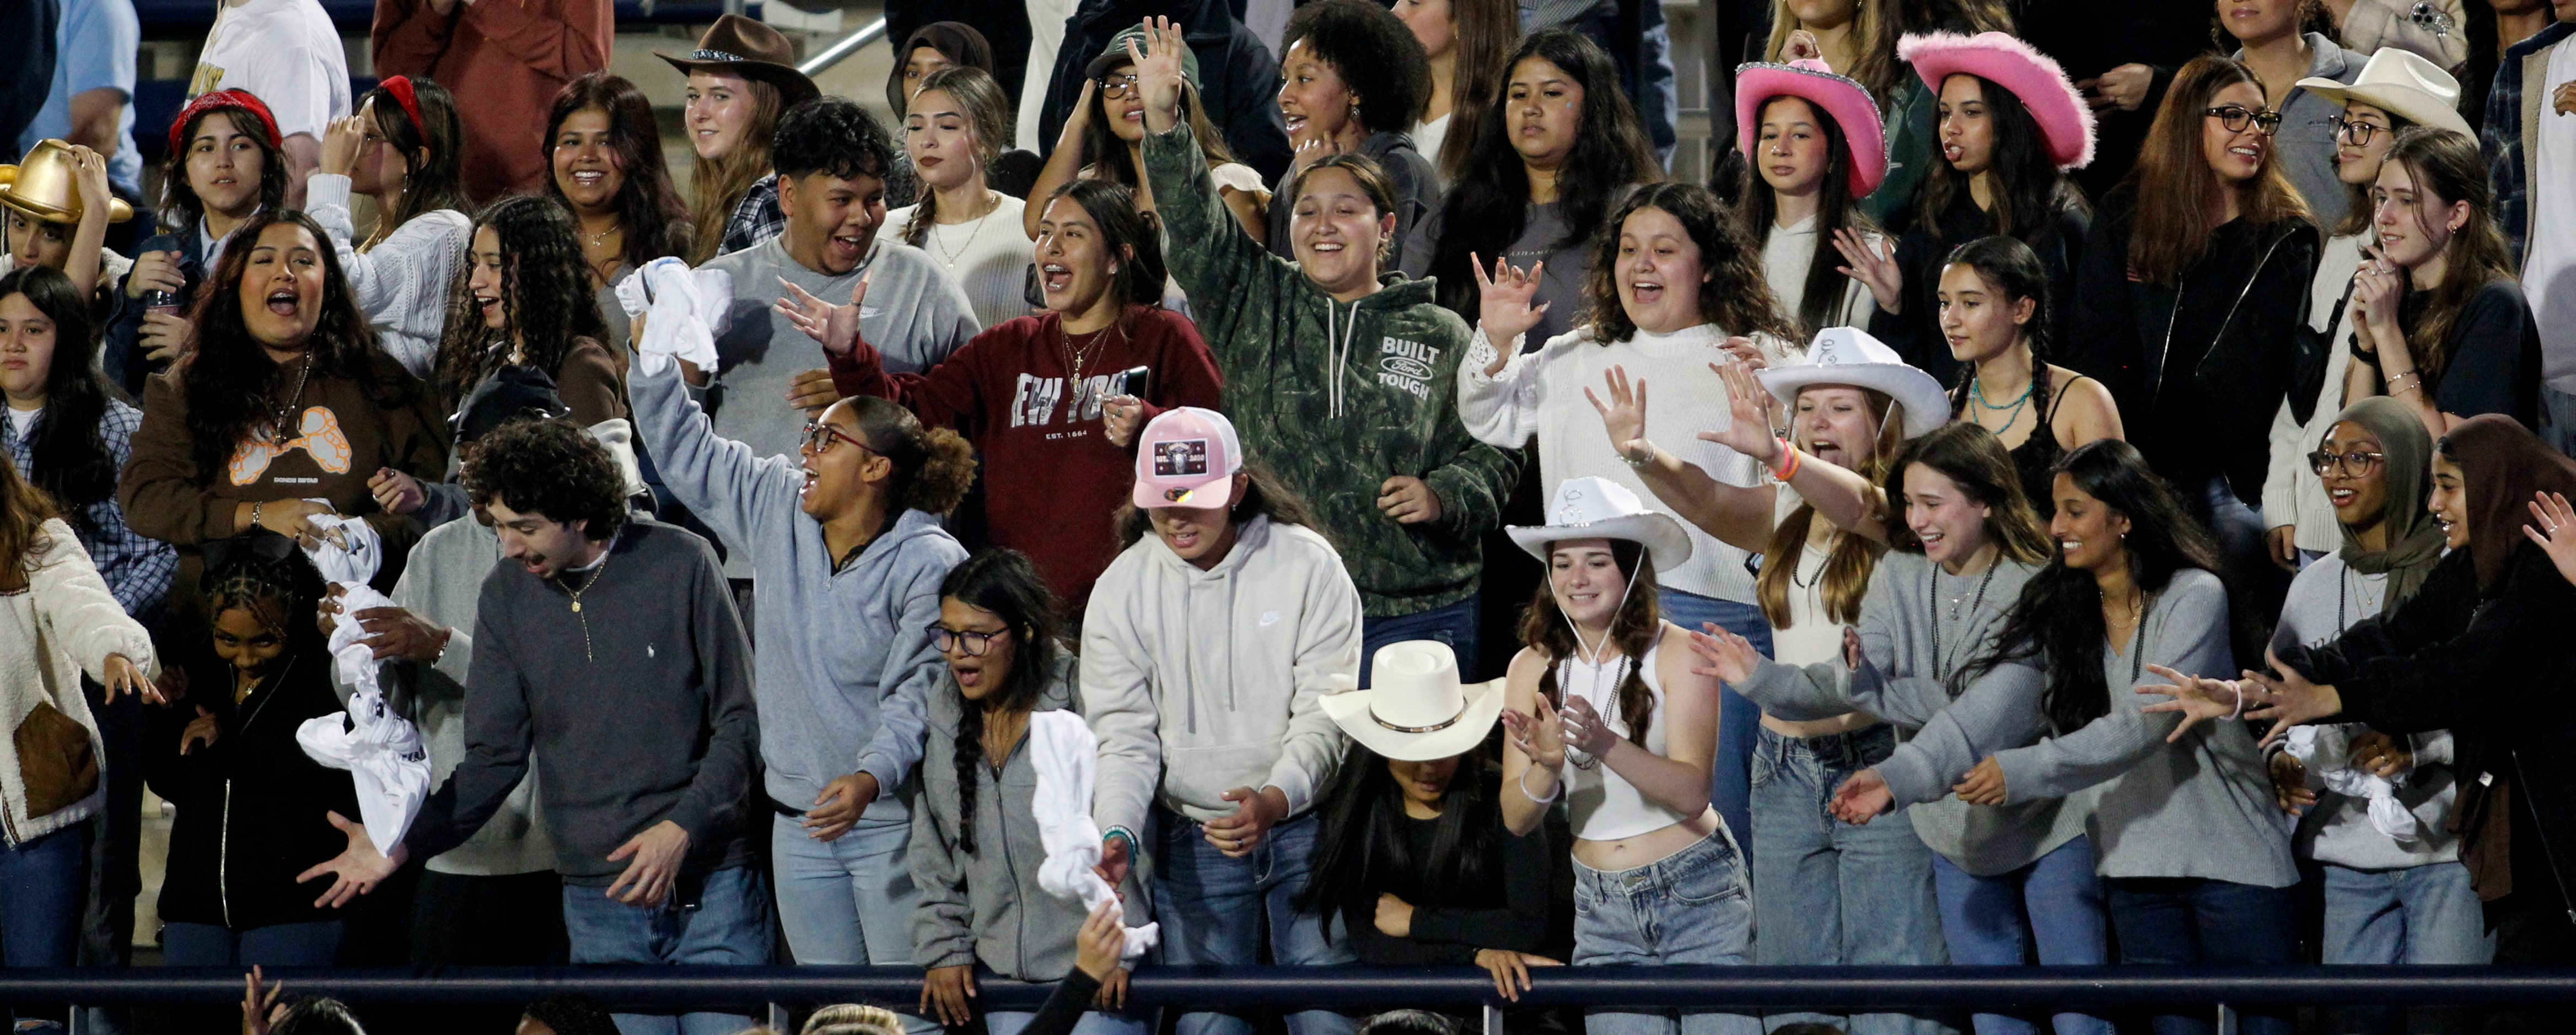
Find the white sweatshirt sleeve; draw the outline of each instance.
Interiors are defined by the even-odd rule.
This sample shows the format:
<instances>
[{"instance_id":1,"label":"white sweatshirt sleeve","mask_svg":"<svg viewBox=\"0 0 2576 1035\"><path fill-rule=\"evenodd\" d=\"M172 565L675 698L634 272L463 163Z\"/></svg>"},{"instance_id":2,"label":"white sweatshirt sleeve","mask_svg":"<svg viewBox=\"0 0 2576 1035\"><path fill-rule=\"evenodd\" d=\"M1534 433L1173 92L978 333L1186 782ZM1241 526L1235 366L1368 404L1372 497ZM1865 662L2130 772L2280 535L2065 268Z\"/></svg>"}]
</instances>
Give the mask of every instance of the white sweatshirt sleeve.
<instances>
[{"instance_id":1,"label":"white sweatshirt sleeve","mask_svg":"<svg viewBox=\"0 0 2576 1035\"><path fill-rule=\"evenodd\" d=\"M1094 587L1083 628L1077 691L1081 707L1100 745L1094 792L1094 817L1104 831L1117 826L1143 837L1149 808L1159 787L1162 762L1158 707L1151 688L1153 661L1136 634L1136 617L1128 611L1134 606L1134 573L1115 562Z\"/></svg>"},{"instance_id":2,"label":"white sweatshirt sleeve","mask_svg":"<svg viewBox=\"0 0 2576 1035\"><path fill-rule=\"evenodd\" d=\"M1291 717L1281 752L1265 783L1284 792L1292 816L1307 810L1317 789L1331 776L1344 749L1343 736L1335 722L1320 709L1320 697L1353 688L1362 646L1362 603L1358 592L1346 569L1335 559L1311 566L1292 677L1294 689L1290 707Z\"/></svg>"},{"instance_id":3,"label":"white sweatshirt sleeve","mask_svg":"<svg viewBox=\"0 0 2576 1035\"><path fill-rule=\"evenodd\" d=\"M1534 353L1519 353L1524 337L1516 336L1504 346L1516 353L1501 373L1489 377L1486 372L1501 352L1480 327L1474 330L1469 349L1460 364L1457 377L1458 407L1462 422L1478 441L1504 449L1520 449L1536 431L1545 391L1541 376L1546 358L1553 353L1555 343Z\"/></svg>"}]
</instances>

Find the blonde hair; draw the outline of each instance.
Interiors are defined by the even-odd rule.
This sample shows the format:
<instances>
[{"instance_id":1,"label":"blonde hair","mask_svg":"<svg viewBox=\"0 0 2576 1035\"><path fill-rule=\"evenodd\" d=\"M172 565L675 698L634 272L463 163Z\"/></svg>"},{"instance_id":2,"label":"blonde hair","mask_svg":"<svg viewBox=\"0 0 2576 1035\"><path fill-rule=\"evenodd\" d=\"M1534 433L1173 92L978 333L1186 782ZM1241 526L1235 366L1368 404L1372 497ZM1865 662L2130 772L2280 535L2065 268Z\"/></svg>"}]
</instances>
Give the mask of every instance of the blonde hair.
<instances>
[{"instance_id":1,"label":"blonde hair","mask_svg":"<svg viewBox=\"0 0 2576 1035\"><path fill-rule=\"evenodd\" d=\"M808 1019L799 1035L904 1035L905 1028L897 1015L885 1008L859 1004L836 1004L821 1008Z\"/></svg>"},{"instance_id":2,"label":"blonde hair","mask_svg":"<svg viewBox=\"0 0 2576 1035\"><path fill-rule=\"evenodd\" d=\"M772 171L772 143L782 108L782 95L774 85L758 80L745 80L753 111L734 150L717 159L697 158L691 174L691 222L694 237L688 258L692 265L707 261L717 253L733 210L756 182Z\"/></svg>"},{"instance_id":3,"label":"blonde hair","mask_svg":"<svg viewBox=\"0 0 2576 1035\"><path fill-rule=\"evenodd\" d=\"M1812 505L1802 503L1779 523L1763 553L1764 562L1756 583L1757 602L1774 629L1791 628L1794 620L1790 597L1792 582L1803 557L1807 538L1816 516ZM1864 536L1837 530L1821 578L1821 596L1827 619L1838 624L1856 624L1874 566L1887 547ZM1884 392L1863 387L1862 392L1878 425L1873 456L1856 472L1873 485L1882 484L1905 444L1903 408Z\"/></svg>"}]
</instances>

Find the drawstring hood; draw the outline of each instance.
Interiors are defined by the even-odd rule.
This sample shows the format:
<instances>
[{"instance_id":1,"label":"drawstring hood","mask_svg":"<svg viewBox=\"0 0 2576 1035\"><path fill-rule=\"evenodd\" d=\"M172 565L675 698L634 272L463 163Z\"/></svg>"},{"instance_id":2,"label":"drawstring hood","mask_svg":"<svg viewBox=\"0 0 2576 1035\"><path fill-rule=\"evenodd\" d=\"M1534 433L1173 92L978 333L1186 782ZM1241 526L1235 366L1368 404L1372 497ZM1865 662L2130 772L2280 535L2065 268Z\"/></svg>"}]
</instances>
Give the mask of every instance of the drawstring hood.
<instances>
[{"instance_id":1,"label":"drawstring hood","mask_svg":"<svg viewBox=\"0 0 2576 1035\"><path fill-rule=\"evenodd\" d=\"M1337 303L1328 296L1325 326L1328 334L1328 350L1331 364L1327 382L1328 414L1337 418L1343 415L1345 394L1344 377L1348 354L1356 339L1355 331L1356 321L1359 315L1360 303L1356 301L1340 332L1335 332L1332 319L1337 311Z\"/></svg>"}]
</instances>

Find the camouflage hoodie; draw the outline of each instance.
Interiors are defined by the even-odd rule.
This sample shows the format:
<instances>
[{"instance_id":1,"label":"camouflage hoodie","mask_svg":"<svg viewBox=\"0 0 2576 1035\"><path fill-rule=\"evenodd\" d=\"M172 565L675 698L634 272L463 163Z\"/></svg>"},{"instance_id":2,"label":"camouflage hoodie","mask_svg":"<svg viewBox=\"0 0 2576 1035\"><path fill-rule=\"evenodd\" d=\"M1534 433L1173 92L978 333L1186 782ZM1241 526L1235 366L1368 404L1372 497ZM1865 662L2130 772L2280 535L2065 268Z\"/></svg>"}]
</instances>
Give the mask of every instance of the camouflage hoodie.
<instances>
[{"instance_id":1,"label":"camouflage hoodie","mask_svg":"<svg viewBox=\"0 0 2576 1035\"><path fill-rule=\"evenodd\" d=\"M1185 125L1144 139L1147 173L1166 233L1168 263L1225 378L1223 409L1234 422L1250 459L1261 463L1303 498L1346 562L1370 619L1414 614L1463 601L1475 593L1482 568L1480 536L1497 524L1502 500L1518 477L1518 456L1473 440L1456 412L1455 374L1471 338L1463 319L1435 303L1435 282L1391 276L1383 289L1351 305L1337 302L1307 278L1293 262L1271 255L1241 230L1213 187L1201 150ZM1435 521L1403 525L1376 505L1386 478L1419 476L1438 494L1442 512Z\"/></svg>"}]
</instances>

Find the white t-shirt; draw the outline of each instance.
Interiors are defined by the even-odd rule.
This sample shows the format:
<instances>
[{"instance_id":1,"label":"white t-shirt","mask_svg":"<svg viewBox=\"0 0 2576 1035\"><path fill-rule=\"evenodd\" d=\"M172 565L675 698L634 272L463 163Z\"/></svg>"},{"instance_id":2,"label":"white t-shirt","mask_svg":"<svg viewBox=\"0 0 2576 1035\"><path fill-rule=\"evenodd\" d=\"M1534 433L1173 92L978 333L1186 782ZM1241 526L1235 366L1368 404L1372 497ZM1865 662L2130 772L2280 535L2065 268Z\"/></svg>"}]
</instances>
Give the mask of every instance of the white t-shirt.
<instances>
[{"instance_id":1,"label":"white t-shirt","mask_svg":"<svg viewBox=\"0 0 2576 1035\"><path fill-rule=\"evenodd\" d=\"M2524 142L2535 153L2537 173L2526 186L2531 221L2522 280L2542 341L2544 381L2561 392L2576 393L2576 190L2568 186L2576 180L2576 118L2547 112L2545 104L2535 139ZM2576 79L2576 45L2563 41L2551 47L2545 81L2554 84Z\"/></svg>"},{"instance_id":2,"label":"white t-shirt","mask_svg":"<svg viewBox=\"0 0 2576 1035\"><path fill-rule=\"evenodd\" d=\"M1431 120L1417 123L1409 131L1416 151L1429 161L1440 184L1444 190L1450 185L1441 170L1440 154L1454 113Z\"/></svg>"},{"instance_id":3,"label":"white t-shirt","mask_svg":"<svg viewBox=\"0 0 2576 1035\"><path fill-rule=\"evenodd\" d=\"M30 434L34 423L43 415L43 408L29 409L20 409L14 406L5 406L6 411L11 428L11 436L13 440L23 440Z\"/></svg>"},{"instance_id":4,"label":"white t-shirt","mask_svg":"<svg viewBox=\"0 0 2576 1035\"><path fill-rule=\"evenodd\" d=\"M1766 282L1785 313L1794 318L1801 311L1809 268L1818 247L1831 249L1834 244L1818 235L1814 214L1787 227L1774 226L1764 241L1763 258ZM1874 297L1860 280L1846 277L1842 301L1822 326L1866 327L1875 309ZM1864 233L1874 248L1884 241L1881 234Z\"/></svg>"},{"instance_id":5,"label":"white t-shirt","mask_svg":"<svg viewBox=\"0 0 2576 1035\"><path fill-rule=\"evenodd\" d=\"M984 217L970 222L932 225L919 247L950 273L965 291L979 324L988 329L1008 320L1033 312L1025 298L1026 272L1033 258L1032 243L1023 231L1025 201L999 194L1000 204ZM900 235L910 222L918 206L906 206L888 212L884 231Z\"/></svg>"},{"instance_id":6,"label":"white t-shirt","mask_svg":"<svg viewBox=\"0 0 2576 1035\"><path fill-rule=\"evenodd\" d=\"M1829 618L1823 597L1823 578L1831 556L1808 541L1802 543L1788 593L1791 626L1773 630L1773 657L1784 664L1801 665L1827 663L1841 657L1845 627ZM1775 527L1805 502L1791 486L1780 484L1775 497ZM1811 523L1827 521L1822 515L1813 515Z\"/></svg>"},{"instance_id":7,"label":"white t-shirt","mask_svg":"<svg viewBox=\"0 0 2576 1035\"><path fill-rule=\"evenodd\" d=\"M220 89L244 89L258 97L272 112L281 138L304 133L319 142L330 120L348 117L352 106L349 71L339 34L318 0L250 0L242 4L223 3L205 42L188 94L191 98Z\"/></svg>"}]
</instances>

